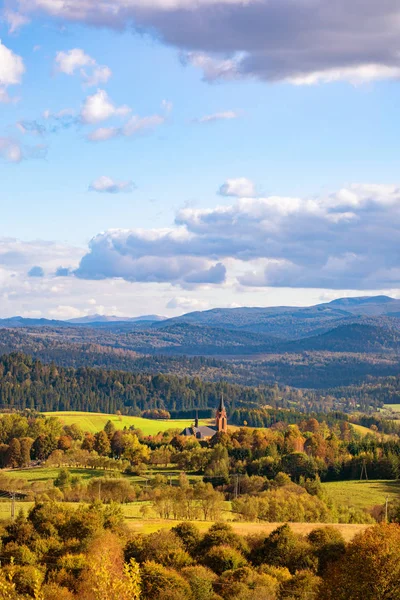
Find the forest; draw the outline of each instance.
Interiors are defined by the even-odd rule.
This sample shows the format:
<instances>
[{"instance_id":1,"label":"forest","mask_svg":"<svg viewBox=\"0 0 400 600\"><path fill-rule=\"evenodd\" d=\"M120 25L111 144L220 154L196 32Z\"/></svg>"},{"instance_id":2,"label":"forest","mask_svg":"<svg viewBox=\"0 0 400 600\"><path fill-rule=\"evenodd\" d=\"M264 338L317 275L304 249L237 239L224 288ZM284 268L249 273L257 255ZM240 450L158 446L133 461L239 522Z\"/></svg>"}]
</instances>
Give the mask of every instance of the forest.
<instances>
[{"instance_id":1,"label":"forest","mask_svg":"<svg viewBox=\"0 0 400 600\"><path fill-rule=\"evenodd\" d=\"M47 364L20 353L0 356L0 405L2 409L35 409L41 411L61 411L69 410L114 413L120 409L124 414L137 415L146 410L165 409L183 418L185 412L197 409L214 409L223 393L231 414L238 408L258 408L268 406L272 408L293 408L303 412L327 412L337 410L347 412L362 411L367 413L376 410L389 398L391 402L396 402L398 379L387 378L375 383L329 390L302 390L276 384L272 385L246 386L223 381L206 381L198 377L146 372L135 373L91 367L60 367L53 363Z\"/></svg>"}]
</instances>

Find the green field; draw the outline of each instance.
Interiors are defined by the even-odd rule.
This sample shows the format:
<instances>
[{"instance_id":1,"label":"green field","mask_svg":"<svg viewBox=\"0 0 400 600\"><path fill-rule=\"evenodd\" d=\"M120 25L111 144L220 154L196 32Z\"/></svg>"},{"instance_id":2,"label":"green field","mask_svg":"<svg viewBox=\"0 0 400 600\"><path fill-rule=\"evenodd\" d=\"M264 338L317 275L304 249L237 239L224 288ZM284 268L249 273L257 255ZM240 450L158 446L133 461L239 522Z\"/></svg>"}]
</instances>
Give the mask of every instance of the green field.
<instances>
[{"instance_id":1,"label":"green field","mask_svg":"<svg viewBox=\"0 0 400 600\"><path fill-rule=\"evenodd\" d=\"M370 481L350 481L330 482L322 484L323 489L332 500L338 505L347 506L362 509L367 509L377 505L384 505L387 497L392 500L400 496L400 481L386 480L372 480Z\"/></svg>"},{"instance_id":2,"label":"green field","mask_svg":"<svg viewBox=\"0 0 400 600\"><path fill-rule=\"evenodd\" d=\"M7 476L9 476L24 480L29 483L34 482L41 482L54 481L57 477L60 471L60 468L50 467L34 467L36 468L22 469L14 469L6 471ZM108 472L103 470L97 469L73 468L68 468L68 470L72 476L79 476L83 479L89 479L95 477L102 477Z\"/></svg>"},{"instance_id":3,"label":"green field","mask_svg":"<svg viewBox=\"0 0 400 600\"><path fill-rule=\"evenodd\" d=\"M351 426L356 432L360 433L360 435L364 436L368 434L374 434L374 432L370 429L367 427L360 425L355 424L351 424Z\"/></svg>"},{"instance_id":4,"label":"green field","mask_svg":"<svg viewBox=\"0 0 400 600\"><path fill-rule=\"evenodd\" d=\"M391 410L395 412L399 412L400 414L400 404L385 404L384 407L386 409Z\"/></svg>"},{"instance_id":5,"label":"green field","mask_svg":"<svg viewBox=\"0 0 400 600\"><path fill-rule=\"evenodd\" d=\"M64 412L46 412L45 415L59 418L65 425L77 424L86 432L95 433L103 429L106 423L110 420L114 425L118 429L128 428L132 426L140 430L146 435L156 435L157 433L166 431L170 429L183 429L193 424L193 420L155 420L129 416L120 416L113 414L94 413L82 412ZM200 421L199 424L204 425L209 424L209 421Z\"/></svg>"}]
</instances>

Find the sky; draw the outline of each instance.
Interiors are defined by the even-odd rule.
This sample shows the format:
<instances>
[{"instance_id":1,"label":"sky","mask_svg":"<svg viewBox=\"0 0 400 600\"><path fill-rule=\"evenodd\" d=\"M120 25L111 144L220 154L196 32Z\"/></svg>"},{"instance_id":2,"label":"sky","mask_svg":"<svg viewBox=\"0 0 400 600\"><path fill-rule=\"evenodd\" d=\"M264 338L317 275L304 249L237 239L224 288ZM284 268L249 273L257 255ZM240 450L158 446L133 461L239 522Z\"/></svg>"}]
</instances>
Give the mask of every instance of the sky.
<instances>
[{"instance_id":1,"label":"sky","mask_svg":"<svg viewBox=\"0 0 400 600\"><path fill-rule=\"evenodd\" d=\"M386 294L400 298L400 164L398 107L400 98L400 4L395 0L152 0L2 0L0 12L0 318L16 315L64 319L95 314L130 316L157 314L169 316L216 307L289 305L309 305L344 296Z\"/></svg>"}]
</instances>

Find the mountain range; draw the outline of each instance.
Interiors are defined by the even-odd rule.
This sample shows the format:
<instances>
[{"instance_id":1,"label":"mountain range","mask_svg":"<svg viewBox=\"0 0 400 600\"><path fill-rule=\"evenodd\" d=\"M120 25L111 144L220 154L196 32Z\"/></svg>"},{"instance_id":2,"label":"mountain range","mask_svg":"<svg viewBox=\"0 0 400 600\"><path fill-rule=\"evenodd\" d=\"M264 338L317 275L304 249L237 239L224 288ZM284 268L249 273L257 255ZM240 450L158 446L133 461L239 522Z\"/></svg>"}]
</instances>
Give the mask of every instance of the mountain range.
<instances>
[{"instance_id":1,"label":"mountain range","mask_svg":"<svg viewBox=\"0 0 400 600\"><path fill-rule=\"evenodd\" d=\"M0 355L19 352L66 367L83 367L90 366L134 372L167 373L192 376L214 381L223 378L232 382L254 385L277 382L297 387L330 388L370 381L371 377L396 376L400 373L400 301L384 296L371 297L346 298L310 307L284 307L217 309L191 313L169 319L153 315L131 318L121 321L119 317L96 316L64 321L16 317L0 320Z\"/></svg>"},{"instance_id":2,"label":"mountain range","mask_svg":"<svg viewBox=\"0 0 400 600\"><path fill-rule=\"evenodd\" d=\"M400 301L386 296L371 297L345 298L309 307L294 307L218 308L206 311L199 311L168 319L157 315L123 318L114 316L94 315L68 321L13 317L0 320L0 329L20 330L24 334L52 342L56 339L75 344L95 344L143 354L174 354L226 356L248 356L269 353L320 351L345 352L400 352Z\"/></svg>"}]
</instances>

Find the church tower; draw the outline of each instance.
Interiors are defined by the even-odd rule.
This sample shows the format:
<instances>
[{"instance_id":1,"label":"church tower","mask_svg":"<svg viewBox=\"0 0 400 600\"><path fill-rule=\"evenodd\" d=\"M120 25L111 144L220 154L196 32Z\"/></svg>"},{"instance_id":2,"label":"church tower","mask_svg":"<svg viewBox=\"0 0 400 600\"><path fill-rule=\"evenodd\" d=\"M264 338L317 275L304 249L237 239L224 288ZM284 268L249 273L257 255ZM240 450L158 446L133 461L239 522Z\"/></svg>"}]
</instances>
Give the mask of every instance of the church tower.
<instances>
[{"instance_id":1,"label":"church tower","mask_svg":"<svg viewBox=\"0 0 400 600\"><path fill-rule=\"evenodd\" d=\"M227 433L228 428L227 421L227 416L222 393L220 402L218 408L216 412L216 428L218 432L222 432Z\"/></svg>"}]
</instances>

